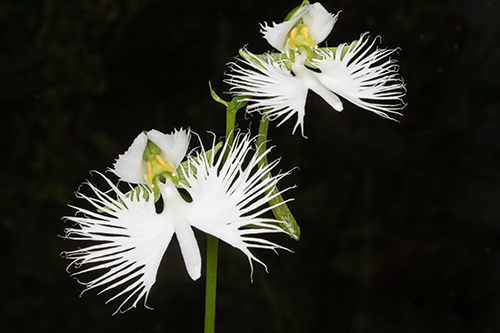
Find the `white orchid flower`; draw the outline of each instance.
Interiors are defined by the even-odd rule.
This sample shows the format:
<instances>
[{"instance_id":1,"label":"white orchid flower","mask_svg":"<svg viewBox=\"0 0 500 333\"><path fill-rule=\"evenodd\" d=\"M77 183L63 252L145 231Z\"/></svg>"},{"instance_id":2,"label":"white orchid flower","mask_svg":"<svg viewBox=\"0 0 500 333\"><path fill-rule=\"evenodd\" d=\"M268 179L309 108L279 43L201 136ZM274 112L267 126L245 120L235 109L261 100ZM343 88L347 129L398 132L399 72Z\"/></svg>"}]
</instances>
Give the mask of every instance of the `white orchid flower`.
<instances>
[{"instance_id":1,"label":"white orchid flower","mask_svg":"<svg viewBox=\"0 0 500 333\"><path fill-rule=\"evenodd\" d=\"M230 92L248 102L247 109L249 113L258 112L267 116L272 120L282 118L278 126L296 114L297 120L292 133L300 126L304 137L304 119L307 94L310 89L320 96L336 111L343 111L343 103L339 96L360 107L392 120L389 114L401 115L400 111L406 104L401 100L406 91L403 81L398 74L398 66L395 60L388 58L397 49L379 49L374 46L376 39L370 42L366 34L361 35L360 39L350 44L342 44L335 48L318 48L315 43L323 41L330 32L339 15L332 16L318 3L303 6L288 21L270 26L263 26L263 34L272 46L284 53L280 54L271 53L263 55L255 55L246 50L242 50L243 59L233 64L225 82L231 85Z\"/></svg>"},{"instance_id":2,"label":"white orchid flower","mask_svg":"<svg viewBox=\"0 0 500 333\"><path fill-rule=\"evenodd\" d=\"M125 295L125 299L115 312L124 312L135 306L144 297L144 306L155 280L161 260L174 234L178 241L188 274L194 281L201 276L201 260L200 251L192 227L218 238L243 252L247 256L253 273L253 261L267 266L253 255L249 248L286 249L262 238L254 237L258 234L284 232L275 219L260 216L271 209L266 203L275 196L269 191L285 174L265 178L266 173L275 168L277 161L261 168L256 165L268 152L262 155L252 151L253 140L247 135L236 135L234 143L229 147L225 145L222 151L228 151L226 160L223 164L223 155L207 154L202 147L198 153L188 154L186 166L177 168L187 183L179 182L178 186L191 197L186 201L171 180L171 173L155 183L160 189L163 208L161 212L157 212L154 199L148 178L149 166L143 160L143 154L149 139L161 149L160 158L168 165L177 167L186 153L190 136L188 131L181 130L165 135L155 130L139 135L127 152L119 157L113 171L124 180L141 184L132 192L124 193L105 176L101 174L111 190L102 191L88 181L87 185L93 192L90 196L77 191L77 196L89 202L97 211L76 207L77 216L65 218L79 226L65 229L65 238L96 243L87 247L63 253L64 258L72 260L67 269L79 269L71 275L79 278L87 273L102 272L100 276L87 282L78 281L86 286L84 292L96 288L101 289L100 293L112 290L115 294L106 303ZM249 156L248 164L244 165Z\"/></svg>"},{"instance_id":3,"label":"white orchid flower","mask_svg":"<svg viewBox=\"0 0 500 333\"><path fill-rule=\"evenodd\" d=\"M174 130L173 134L164 134L156 130L152 130L146 133L142 133L136 137L133 143L127 151L119 157L111 171L115 173L122 180L130 183L145 184L152 181L148 179L148 167L151 168L156 159L157 164L163 165L166 169L174 173L177 168L186 155L190 140L190 132L182 129L180 131ZM143 156L149 140L159 148L159 154L151 154L152 161L145 161Z\"/></svg>"},{"instance_id":4,"label":"white orchid flower","mask_svg":"<svg viewBox=\"0 0 500 333\"><path fill-rule=\"evenodd\" d=\"M311 46L315 46L324 41L331 31L338 18L338 14L334 15L330 13L319 3L313 3L315 4L303 6L296 11L289 19L279 24L273 23L272 28L266 24L261 25L263 29L261 31L265 39L274 47L281 52L286 53L289 48L296 50L298 45L305 44ZM301 24L297 24L300 19Z\"/></svg>"}]
</instances>

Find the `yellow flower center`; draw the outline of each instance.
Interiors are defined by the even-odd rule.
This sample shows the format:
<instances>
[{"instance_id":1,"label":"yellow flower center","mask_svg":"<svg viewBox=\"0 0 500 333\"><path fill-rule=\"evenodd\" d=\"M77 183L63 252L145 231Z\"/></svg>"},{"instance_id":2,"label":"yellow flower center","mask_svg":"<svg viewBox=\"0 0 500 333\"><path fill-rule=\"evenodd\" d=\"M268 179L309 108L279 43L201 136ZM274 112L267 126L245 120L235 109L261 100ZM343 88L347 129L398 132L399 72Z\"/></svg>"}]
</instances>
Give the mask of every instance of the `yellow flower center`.
<instances>
[{"instance_id":1,"label":"yellow flower center","mask_svg":"<svg viewBox=\"0 0 500 333\"><path fill-rule=\"evenodd\" d=\"M292 50L297 50L299 46L313 47L317 47L317 45L311 37L309 37L309 31L310 31L309 27L303 24L299 23L298 25L294 26L291 30L289 34L288 45Z\"/></svg>"},{"instance_id":2,"label":"yellow flower center","mask_svg":"<svg viewBox=\"0 0 500 333\"><path fill-rule=\"evenodd\" d=\"M162 174L166 172L170 179L177 179L177 175L172 163L168 162L165 162L161 156L156 154L157 155L150 155L147 162L147 169L146 178L150 186L153 187L153 181L154 177Z\"/></svg>"}]
</instances>

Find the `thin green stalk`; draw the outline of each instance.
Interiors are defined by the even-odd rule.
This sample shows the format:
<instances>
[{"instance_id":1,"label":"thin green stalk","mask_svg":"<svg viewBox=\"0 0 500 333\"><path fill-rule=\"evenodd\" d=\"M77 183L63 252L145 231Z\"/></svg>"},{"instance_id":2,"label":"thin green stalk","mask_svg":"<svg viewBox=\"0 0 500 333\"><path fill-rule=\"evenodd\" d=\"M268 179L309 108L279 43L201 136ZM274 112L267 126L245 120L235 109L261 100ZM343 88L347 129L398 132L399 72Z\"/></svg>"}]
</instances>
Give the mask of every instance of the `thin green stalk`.
<instances>
[{"instance_id":1,"label":"thin green stalk","mask_svg":"<svg viewBox=\"0 0 500 333\"><path fill-rule=\"evenodd\" d=\"M218 250L218 239L215 237L207 234L207 258L206 281L205 311L205 326L204 333L215 333L215 323L216 301L217 272Z\"/></svg>"},{"instance_id":2,"label":"thin green stalk","mask_svg":"<svg viewBox=\"0 0 500 333\"><path fill-rule=\"evenodd\" d=\"M230 103L227 108L226 115L226 138L227 146L224 152L223 163L225 163L228 154L234 138L234 132L236 120L236 114L238 110L239 109L232 108L232 103Z\"/></svg>"},{"instance_id":3,"label":"thin green stalk","mask_svg":"<svg viewBox=\"0 0 500 333\"><path fill-rule=\"evenodd\" d=\"M207 258L206 281L205 312L205 318L204 333L215 333L216 298L217 276L218 252L218 238L207 234ZM245 105L234 98L230 103L228 103L221 100L210 87L211 93L215 100L225 105L226 107L226 141L228 144L226 150L224 151L223 164L227 158L229 147L233 141L237 110Z\"/></svg>"}]
</instances>

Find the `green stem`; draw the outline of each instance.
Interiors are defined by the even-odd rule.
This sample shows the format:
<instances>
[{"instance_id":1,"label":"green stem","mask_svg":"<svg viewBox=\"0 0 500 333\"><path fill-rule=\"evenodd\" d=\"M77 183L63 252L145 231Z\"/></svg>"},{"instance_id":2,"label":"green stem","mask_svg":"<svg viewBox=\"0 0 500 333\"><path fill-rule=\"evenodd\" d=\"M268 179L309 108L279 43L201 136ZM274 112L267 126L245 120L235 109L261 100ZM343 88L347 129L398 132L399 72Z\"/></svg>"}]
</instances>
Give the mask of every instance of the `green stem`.
<instances>
[{"instance_id":1,"label":"green stem","mask_svg":"<svg viewBox=\"0 0 500 333\"><path fill-rule=\"evenodd\" d=\"M264 115L262 115L259 125L258 135L257 140L257 144L259 148L259 154L261 155L265 152L267 148L267 144L266 143L269 124L269 118ZM264 166L268 164L267 157L268 156L264 156L259 163L259 167ZM266 174L266 178L270 176L269 174Z\"/></svg>"},{"instance_id":2,"label":"green stem","mask_svg":"<svg viewBox=\"0 0 500 333\"><path fill-rule=\"evenodd\" d=\"M215 333L215 323L216 301L217 272L218 248L218 239L215 237L207 234L207 259L206 282L205 310L205 333Z\"/></svg>"},{"instance_id":3,"label":"green stem","mask_svg":"<svg viewBox=\"0 0 500 333\"><path fill-rule=\"evenodd\" d=\"M218 250L218 238L211 235L207 234L207 258L206 281L205 312L205 326L204 333L215 333L216 296L217 278ZM234 136L234 131L237 111L243 106L242 104L233 99L232 103L227 103L226 108L226 141L228 144L223 157L223 163L226 161L229 150L229 146L232 144Z\"/></svg>"},{"instance_id":4,"label":"green stem","mask_svg":"<svg viewBox=\"0 0 500 333\"><path fill-rule=\"evenodd\" d=\"M233 141L234 135L234 131L236 119L236 114L238 110L230 109L228 109L226 113L226 141L231 145ZM224 163L225 161L226 157L225 159L224 157Z\"/></svg>"},{"instance_id":5,"label":"green stem","mask_svg":"<svg viewBox=\"0 0 500 333\"><path fill-rule=\"evenodd\" d=\"M234 132L236 121L236 115L238 111L241 106L237 101L238 100L233 99L226 108L226 139L227 145L224 154L223 159L223 163L225 163L231 146L233 142L234 136Z\"/></svg>"}]
</instances>

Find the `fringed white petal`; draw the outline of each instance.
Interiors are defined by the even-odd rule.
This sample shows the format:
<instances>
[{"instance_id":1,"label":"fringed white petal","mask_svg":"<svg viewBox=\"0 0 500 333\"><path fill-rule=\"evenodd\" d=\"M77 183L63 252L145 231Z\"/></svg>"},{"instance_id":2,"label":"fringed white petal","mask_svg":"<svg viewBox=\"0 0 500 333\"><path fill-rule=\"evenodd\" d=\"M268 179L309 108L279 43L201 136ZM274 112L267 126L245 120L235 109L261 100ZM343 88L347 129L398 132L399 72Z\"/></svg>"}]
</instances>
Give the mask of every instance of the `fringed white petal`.
<instances>
[{"instance_id":1,"label":"fringed white petal","mask_svg":"<svg viewBox=\"0 0 500 333\"><path fill-rule=\"evenodd\" d=\"M210 234L239 249L247 256L253 272L252 260L266 266L250 252L250 248L279 249L286 249L281 246L261 238L251 237L257 234L285 232L277 224L277 220L260 216L271 209L268 204L269 199L278 195L266 194L266 190L271 189L285 174L280 174L261 180L267 172L275 168L277 161L259 169L257 164L268 152L261 156L256 151L252 151L253 142L248 135L237 135L230 149L227 144L221 149L221 153L228 149L227 160L223 163L223 153L212 161L207 160L203 152L189 158L189 163L197 170L196 174L192 173L193 168L188 168L185 177L189 184L186 188L192 199L186 214L191 225L204 232ZM247 159L249 164L244 165Z\"/></svg>"},{"instance_id":2,"label":"fringed white petal","mask_svg":"<svg viewBox=\"0 0 500 333\"><path fill-rule=\"evenodd\" d=\"M128 150L117 159L113 169L111 169L121 180L133 183L146 183L144 176L147 167L143 161L143 155L148 139L146 134L142 133L137 136Z\"/></svg>"},{"instance_id":3,"label":"fringed white petal","mask_svg":"<svg viewBox=\"0 0 500 333\"><path fill-rule=\"evenodd\" d=\"M252 102L247 107L247 113L258 112L266 115L272 120L282 118L277 127L296 114L297 120L293 132L294 132L300 124L303 136L303 125L305 110L305 106L308 90L308 83L299 77L293 76L282 61L274 61L270 56L264 61L248 52L245 52L252 60L241 60L248 68L242 66L237 62L232 64L231 68L233 73L228 74L229 78L224 81L231 85L230 91L235 95L240 96L249 96L246 100Z\"/></svg>"},{"instance_id":4,"label":"fringed white petal","mask_svg":"<svg viewBox=\"0 0 500 333\"><path fill-rule=\"evenodd\" d=\"M310 7L302 16L305 25L309 27L309 36L314 40L316 44L319 44L325 40L328 36L332 30L338 18L338 14L334 15L330 13L319 3L314 3L308 7Z\"/></svg>"},{"instance_id":5,"label":"fringed white petal","mask_svg":"<svg viewBox=\"0 0 500 333\"><path fill-rule=\"evenodd\" d=\"M86 288L84 292L91 289L100 289L99 293L114 292L108 302L121 298L117 312L122 312L136 306L143 297L145 307L151 288L155 282L159 264L175 232L177 237L188 273L194 281L201 276L201 257L198 245L191 227L195 227L218 238L239 249L247 256L253 271L252 261L265 265L250 252L250 248L285 249L281 246L254 236L258 234L284 232L278 225L279 221L260 216L271 209L267 202L281 193L272 194L271 190L286 173L266 177L267 173L276 167L277 161L259 169L258 162L270 151L260 155L250 149L255 141L250 139L248 135L235 135L234 142L229 149L227 142L221 151L227 151L227 161L223 163L223 152L216 159L212 154L209 161L203 147L199 153L193 152L188 160L190 167L182 170L188 185L185 189L193 199L189 203L183 199L175 186L167 178L166 183L159 183L163 207L162 213L157 213L152 192L146 185L141 185L126 194L121 191L104 175L100 174L111 189L104 192L90 183L86 183L92 192L90 196L77 191L77 196L87 201L94 208L90 210L76 207L77 214L73 217L66 217L67 221L74 222L77 226L65 230L65 239L90 242L87 247L63 253L63 257L72 260L67 270L77 270L71 275L78 278L87 276L87 281L78 279Z\"/></svg>"},{"instance_id":6,"label":"fringed white petal","mask_svg":"<svg viewBox=\"0 0 500 333\"><path fill-rule=\"evenodd\" d=\"M124 312L136 306L140 299L144 297L145 306L151 288L155 282L159 265L174 232L174 224L156 213L152 194L147 188L142 186L130 195L125 196L111 181L101 174L110 187L111 191L103 192L90 183L86 183L93 192L93 197L77 192L78 197L86 200L101 212L75 207L78 216L69 217L65 220L77 223L80 228L69 228L65 230L65 238L80 241L90 241L96 243L85 248L62 253L65 258L72 260L67 270L79 269L71 275L78 277L78 281L87 287L84 291L97 288L102 290L98 294L108 291L116 293L107 302L123 296L125 298L115 312ZM90 272L98 272L102 274L92 280L85 282L80 278ZM143 198L146 193L148 200Z\"/></svg>"},{"instance_id":7,"label":"fringed white petal","mask_svg":"<svg viewBox=\"0 0 500 333\"><path fill-rule=\"evenodd\" d=\"M157 145L161 150L161 156L165 161L173 163L176 169L185 156L189 145L190 139L190 134L189 130L180 129L182 130L175 130L170 134L164 134L156 130L152 130L147 133L148 139Z\"/></svg>"},{"instance_id":8,"label":"fringed white petal","mask_svg":"<svg viewBox=\"0 0 500 333\"><path fill-rule=\"evenodd\" d=\"M342 44L337 48L335 53L329 50L317 51L323 58L315 61L315 65L320 68L321 73L312 72L322 85L356 105L386 118L394 120L386 113L402 114L398 112L406 105L402 99L406 90L403 82L398 73L399 68L395 60L388 58L397 49L374 49L375 39L370 43L368 35L363 34L358 42L352 43L342 59L341 54L346 44Z\"/></svg>"}]
</instances>

